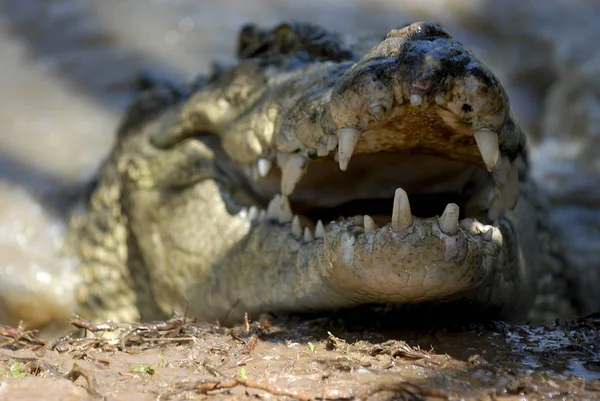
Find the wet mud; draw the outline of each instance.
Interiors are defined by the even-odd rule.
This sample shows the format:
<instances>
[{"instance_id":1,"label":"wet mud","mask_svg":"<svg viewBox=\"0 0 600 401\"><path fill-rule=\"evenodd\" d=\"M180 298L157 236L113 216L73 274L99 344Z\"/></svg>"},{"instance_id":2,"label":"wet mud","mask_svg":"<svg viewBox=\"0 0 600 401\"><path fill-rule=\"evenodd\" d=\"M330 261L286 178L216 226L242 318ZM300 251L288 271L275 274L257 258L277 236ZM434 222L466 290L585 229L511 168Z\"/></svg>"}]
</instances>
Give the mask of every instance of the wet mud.
<instances>
[{"instance_id":1,"label":"wet mud","mask_svg":"<svg viewBox=\"0 0 600 401\"><path fill-rule=\"evenodd\" d=\"M276 318L266 315L256 322L243 322L231 328L209 323L198 323L189 318L177 317L165 322L137 325L96 324L80 319L73 320L73 334L44 340L34 332L6 326L0 328L3 338L0 350L0 399L34 400L39 399L181 400L186 399L288 399L311 400L386 399L433 400L460 399L477 400L600 399L600 315L593 315L579 320L546 326L511 325L497 322L457 327L431 327L419 330L378 328L379 322L373 320L368 327L342 318Z\"/></svg>"}]
</instances>

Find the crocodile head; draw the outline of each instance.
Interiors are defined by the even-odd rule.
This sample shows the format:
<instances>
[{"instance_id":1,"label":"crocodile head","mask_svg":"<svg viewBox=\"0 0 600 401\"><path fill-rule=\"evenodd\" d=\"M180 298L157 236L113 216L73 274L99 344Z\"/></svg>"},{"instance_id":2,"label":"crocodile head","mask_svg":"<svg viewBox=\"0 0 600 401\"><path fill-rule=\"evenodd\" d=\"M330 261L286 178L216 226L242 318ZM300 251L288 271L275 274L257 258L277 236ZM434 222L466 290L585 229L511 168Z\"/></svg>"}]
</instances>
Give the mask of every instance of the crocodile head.
<instances>
[{"instance_id":1,"label":"crocodile head","mask_svg":"<svg viewBox=\"0 0 600 401\"><path fill-rule=\"evenodd\" d=\"M525 138L511 114L507 94L493 73L440 27L427 23L417 23L392 31L368 52L336 61L314 57L308 50L248 57L234 67L220 69L192 94L140 130L149 141L118 163L129 180L126 214L152 277L153 300L165 312L187 296L194 315L228 321L247 313L345 308L368 303L399 304L461 300L476 304L526 312L533 295L531 274L535 269L535 222L531 204L519 198L526 185ZM306 40L338 40L318 35L305 35ZM126 119L122 137L135 125ZM127 145L121 145L121 153L127 154Z\"/></svg>"},{"instance_id":2,"label":"crocodile head","mask_svg":"<svg viewBox=\"0 0 600 401\"><path fill-rule=\"evenodd\" d=\"M239 136L239 132L226 133L225 148L234 159L240 159L240 142L255 140L265 144L256 163L256 174L246 174L254 192L264 199L280 193L284 204L289 200L292 211L325 222L355 215L373 215L378 222L399 228L399 218L408 226L412 221L410 207L400 208L398 203L414 197L412 212L419 217L431 217L442 213L447 203L454 203L451 214L458 216L457 205L463 216L491 222L516 205L519 193L518 162L525 162L525 138L510 114L508 98L498 79L468 51L452 40L447 33L431 24L418 23L388 33L386 39L349 68L331 72L328 80L312 82L311 92L298 90L299 85L289 85L266 101L273 118L273 128L267 123ZM280 168L271 174L273 162ZM235 145L229 145L229 136L233 136Z\"/></svg>"}]
</instances>

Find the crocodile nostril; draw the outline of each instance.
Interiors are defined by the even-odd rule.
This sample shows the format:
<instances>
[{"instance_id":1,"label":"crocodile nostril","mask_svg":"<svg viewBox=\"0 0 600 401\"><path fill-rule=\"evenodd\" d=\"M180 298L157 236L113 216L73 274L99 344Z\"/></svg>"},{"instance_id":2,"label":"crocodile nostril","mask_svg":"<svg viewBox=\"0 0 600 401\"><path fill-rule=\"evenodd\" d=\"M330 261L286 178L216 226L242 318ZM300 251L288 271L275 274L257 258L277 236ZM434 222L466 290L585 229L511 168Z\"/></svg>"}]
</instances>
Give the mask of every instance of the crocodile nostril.
<instances>
[{"instance_id":1,"label":"crocodile nostril","mask_svg":"<svg viewBox=\"0 0 600 401\"><path fill-rule=\"evenodd\" d=\"M464 105L463 103L461 110L465 113L469 113L473 111L473 110L472 106L466 103Z\"/></svg>"},{"instance_id":2,"label":"crocodile nostril","mask_svg":"<svg viewBox=\"0 0 600 401\"><path fill-rule=\"evenodd\" d=\"M389 33L388 32L387 38L410 38L417 39L421 38L424 39L437 37L448 38L452 37L438 24L429 22L416 22L399 29L395 29Z\"/></svg>"}]
</instances>

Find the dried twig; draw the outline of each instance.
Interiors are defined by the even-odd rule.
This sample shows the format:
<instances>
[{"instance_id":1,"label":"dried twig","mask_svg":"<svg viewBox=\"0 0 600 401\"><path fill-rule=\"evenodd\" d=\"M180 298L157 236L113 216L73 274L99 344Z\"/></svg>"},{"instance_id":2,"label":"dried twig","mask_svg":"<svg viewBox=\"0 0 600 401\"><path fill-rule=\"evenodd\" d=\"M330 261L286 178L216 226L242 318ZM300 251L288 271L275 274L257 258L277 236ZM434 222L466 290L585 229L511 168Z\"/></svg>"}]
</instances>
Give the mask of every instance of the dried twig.
<instances>
[{"instance_id":1,"label":"dried twig","mask_svg":"<svg viewBox=\"0 0 600 401\"><path fill-rule=\"evenodd\" d=\"M245 354L249 354L255 348L257 344L259 339L259 335L255 333L249 338L249 339L246 344L243 351Z\"/></svg>"},{"instance_id":2,"label":"dried twig","mask_svg":"<svg viewBox=\"0 0 600 401\"><path fill-rule=\"evenodd\" d=\"M206 394L211 391L229 389L239 386L266 391L270 394L278 396L286 396L297 399L301 401L309 401L315 398L295 391L291 391L271 386L257 381L238 378L233 378L231 379L227 379L220 381L204 381L195 385L193 389L202 394Z\"/></svg>"},{"instance_id":3,"label":"dried twig","mask_svg":"<svg viewBox=\"0 0 600 401\"><path fill-rule=\"evenodd\" d=\"M380 354L386 354L396 358L403 358L415 360L419 360L424 359L438 365L441 363L434 359L428 351L424 351L417 347L412 347L403 341L399 341L389 340L370 349L368 353L372 356Z\"/></svg>"},{"instance_id":4,"label":"dried twig","mask_svg":"<svg viewBox=\"0 0 600 401\"><path fill-rule=\"evenodd\" d=\"M8 340L2 343L0 343L0 347L4 347L17 344L35 346L44 346L48 343L46 341L37 337L38 330L26 330L22 322L21 321L16 329L10 326L0 326L0 336L7 338Z\"/></svg>"},{"instance_id":5,"label":"dried twig","mask_svg":"<svg viewBox=\"0 0 600 401\"><path fill-rule=\"evenodd\" d=\"M92 374L86 370L80 367L76 364L74 364L72 369L67 373L65 377L73 382L75 382L80 376L84 377L87 383L87 389L88 393L92 396L101 396L97 389L97 384Z\"/></svg>"},{"instance_id":6,"label":"dried twig","mask_svg":"<svg viewBox=\"0 0 600 401\"><path fill-rule=\"evenodd\" d=\"M193 337L177 337L173 338L169 337L162 337L158 338L142 338L141 341L146 342L172 342L189 341L193 341L196 339Z\"/></svg>"},{"instance_id":7,"label":"dried twig","mask_svg":"<svg viewBox=\"0 0 600 401\"><path fill-rule=\"evenodd\" d=\"M170 341L193 341L193 336L183 335L185 331L195 325L195 321L188 322L188 318L184 315L183 317L175 317L167 321L161 322L140 324L133 327L120 336L121 350L125 350L127 343L131 341L134 337L138 337L138 341L142 343L145 342Z\"/></svg>"},{"instance_id":8,"label":"dried twig","mask_svg":"<svg viewBox=\"0 0 600 401\"><path fill-rule=\"evenodd\" d=\"M107 321L102 323L94 323L84 319L76 315L73 318L70 323L75 327L80 329L84 329L94 333L101 331L107 331L111 332L116 330L120 327L116 323L111 321Z\"/></svg>"},{"instance_id":9,"label":"dried twig","mask_svg":"<svg viewBox=\"0 0 600 401\"><path fill-rule=\"evenodd\" d=\"M234 328L229 332L232 338L245 345L244 353L250 353L256 346L259 340L271 326L271 317L268 315L261 315L258 321L250 322L247 312L246 313L241 327Z\"/></svg>"},{"instance_id":10,"label":"dried twig","mask_svg":"<svg viewBox=\"0 0 600 401\"><path fill-rule=\"evenodd\" d=\"M225 375L215 367L209 364L209 363L205 361L205 362L202 363L202 366L211 374L216 377L225 377Z\"/></svg>"}]
</instances>

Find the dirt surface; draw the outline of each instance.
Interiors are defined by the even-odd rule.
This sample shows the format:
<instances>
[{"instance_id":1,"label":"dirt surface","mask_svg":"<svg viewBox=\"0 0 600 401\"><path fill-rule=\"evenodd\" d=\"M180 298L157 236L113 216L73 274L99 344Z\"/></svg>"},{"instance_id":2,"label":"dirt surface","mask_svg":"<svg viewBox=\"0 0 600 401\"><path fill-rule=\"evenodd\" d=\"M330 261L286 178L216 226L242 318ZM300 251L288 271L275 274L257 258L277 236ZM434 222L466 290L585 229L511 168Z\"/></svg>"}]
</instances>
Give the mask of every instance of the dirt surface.
<instances>
[{"instance_id":1,"label":"dirt surface","mask_svg":"<svg viewBox=\"0 0 600 401\"><path fill-rule=\"evenodd\" d=\"M349 318L280 319L264 316L259 322L244 322L232 328L177 317L165 322L133 326L109 323L95 324L75 318L72 325L89 334L85 337L70 335L43 341L33 332L5 326L0 329L4 339L0 352L0 399L38 400L84 400L88 399L133 400L228 399L361 399L385 400L390 399L476 399L481 400L600 399L600 314L582 320L545 327L518 326L496 323L455 328L430 327L422 330L382 327L377 320L359 323Z\"/></svg>"}]
</instances>

